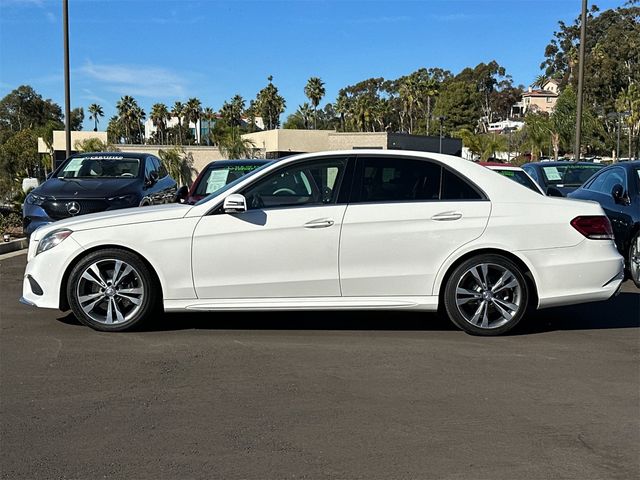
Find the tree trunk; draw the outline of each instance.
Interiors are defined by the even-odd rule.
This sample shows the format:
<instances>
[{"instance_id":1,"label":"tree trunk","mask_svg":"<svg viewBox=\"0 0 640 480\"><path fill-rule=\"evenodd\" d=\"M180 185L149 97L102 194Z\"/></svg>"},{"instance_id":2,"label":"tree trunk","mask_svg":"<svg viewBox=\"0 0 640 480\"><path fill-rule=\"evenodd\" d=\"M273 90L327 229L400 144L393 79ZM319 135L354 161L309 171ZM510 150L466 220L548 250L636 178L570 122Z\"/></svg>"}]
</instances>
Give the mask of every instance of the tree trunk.
<instances>
[{"instance_id":1,"label":"tree trunk","mask_svg":"<svg viewBox=\"0 0 640 480\"><path fill-rule=\"evenodd\" d=\"M431 108L431 98L429 95L427 98L427 105L426 126L426 135L429 136L430 132L430 128Z\"/></svg>"}]
</instances>

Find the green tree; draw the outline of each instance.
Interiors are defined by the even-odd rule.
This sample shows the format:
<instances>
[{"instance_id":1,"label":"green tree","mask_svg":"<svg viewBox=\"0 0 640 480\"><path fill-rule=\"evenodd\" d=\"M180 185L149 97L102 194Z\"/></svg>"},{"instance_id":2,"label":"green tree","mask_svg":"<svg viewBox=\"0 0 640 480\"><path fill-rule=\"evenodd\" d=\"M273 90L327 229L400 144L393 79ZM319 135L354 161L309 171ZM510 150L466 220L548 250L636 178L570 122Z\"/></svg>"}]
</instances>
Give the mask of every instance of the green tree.
<instances>
[{"instance_id":1,"label":"green tree","mask_svg":"<svg viewBox=\"0 0 640 480\"><path fill-rule=\"evenodd\" d=\"M34 177L43 178L46 171L46 165L42 162L42 158L37 149L37 140L38 136L35 130L29 128L25 128L10 137L4 144L0 145L0 176L5 182L5 187L19 185L22 179L26 177Z\"/></svg>"},{"instance_id":2,"label":"green tree","mask_svg":"<svg viewBox=\"0 0 640 480\"><path fill-rule=\"evenodd\" d=\"M116 104L116 108L119 121L124 130L124 135L126 143L133 143L133 132L137 128L136 123L139 119L139 107L136 101L133 97L127 95L122 97Z\"/></svg>"},{"instance_id":3,"label":"green tree","mask_svg":"<svg viewBox=\"0 0 640 480\"><path fill-rule=\"evenodd\" d=\"M183 143L182 136L182 119L185 114L185 105L179 101L175 101L171 113L175 117L176 117L178 121L177 128L177 134L178 132L177 138L180 145L184 144Z\"/></svg>"},{"instance_id":4,"label":"green tree","mask_svg":"<svg viewBox=\"0 0 640 480\"><path fill-rule=\"evenodd\" d=\"M84 111L82 107L78 107L71 110L70 121L70 130L74 131L78 131L82 130L82 126L84 119Z\"/></svg>"},{"instance_id":5,"label":"green tree","mask_svg":"<svg viewBox=\"0 0 640 480\"><path fill-rule=\"evenodd\" d=\"M279 95L277 87L272 83L273 77L269 75L268 80L269 84L257 94L256 103L265 124L265 127L270 130L277 128L280 124L280 116L284 111L286 107L285 99L280 95Z\"/></svg>"},{"instance_id":6,"label":"green tree","mask_svg":"<svg viewBox=\"0 0 640 480\"><path fill-rule=\"evenodd\" d=\"M240 136L234 137L229 135L222 137L219 141L218 146L223 157L230 159L255 158L255 151L256 147L254 142L249 139L243 138Z\"/></svg>"},{"instance_id":7,"label":"green tree","mask_svg":"<svg viewBox=\"0 0 640 480\"><path fill-rule=\"evenodd\" d=\"M313 106L314 125L314 129L317 129L317 108L320 102L324 96L326 92L325 91L324 82L318 77L310 77L304 89L304 93L311 102L312 107Z\"/></svg>"},{"instance_id":8,"label":"green tree","mask_svg":"<svg viewBox=\"0 0 640 480\"><path fill-rule=\"evenodd\" d=\"M216 113L211 107L207 107L203 109L202 116L202 120L206 121L206 139L207 145L210 145L211 139L211 123L216 117Z\"/></svg>"},{"instance_id":9,"label":"green tree","mask_svg":"<svg viewBox=\"0 0 640 480\"><path fill-rule=\"evenodd\" d=\"M13 132L17 132L27 128L35 128L42 127L53 122L60 129L63 125L63 116L60 106L48 99L46 100L31 87L27 85L22 85L8 94L0 100L0 131L5 131L2 137L7 137ZM0 137L0 142L5 140Z\"/></svg>"},{"instance_id":10,"label":"green tree","mask_svg":"<svg viewBox=\"0 0 640 480\"><path fill-rule=\"evenodd\" d=\"M164 103L157 103L152 106L149 118L157 130L156 138L160 144L165 144L166 139L166 135L167 123L170 120L171 116L167 107ZM158 136L159 133L159 139L157 138Z\"/></svg>"},{"instance_id":11,"label":"green tree","mask_svg":"<svg viewBox=\"0 0 640 480\"><path fill-rule=\"evenodd\" d=\"M434 116L438 119L442 118L443 132L446 134L450 134L456 130L465 129L472 131L476 129L482 115L480 107L481 99L479 94L475 85L469 82L454 79L443 83L441 91L434 112Z\"/></svg>"},{"instance_id":12,"label":"green tree","mask_svg":"<svg viewBox=\"0 0 640 480\"><path fill-rule=\"evenodd\" d=\"M558 152L557 147L557 136L552 138L552 125L548 114L539 112L531 112L526 115L525 120L523 147L529 149L532 157L532 161L537 161L543 153L545 149L549 146L551 141L555 139L554 146L555 158L557 159Z\"/></svg>"},{"instance_id":13,"label":"green tree","mask_svg":"<svg viewBox=\"0 0 640 480\"><path fill-rule=\"evenodd\" d=\"M98 130L99 119L104 116L103 108L98 104L94 103L88 106L88 110L89 114L89 119L94 121L94 132Z\"/></svg>"},{"instance_id":14,"label":"green tree","mask_svg":"<svg viewBox=\"0 0 640 480\"><path fill-rule=\"evenodd\" d=\"M168 172L171 177L175 179L178 184L190 186L193 182L193 177L195 173L195 169L193 168L194 160L191 153L186 153L181 146L176 146L176 147L166 150L159 149L159 156Z\"/></svg>"},{"instance_id":15,"label":"green tree","mask_svg":"<svg viewBox=\"0 0 640 480\"><path fill-rule=\"evenodd\" d=\"M74 149L79 152L99 152L120 151L115 146L104 142L98 138L90 138L80 141L76 141L74 144Z\"/></svg>"},{"instance_id":16,"label":"green tree","mask_svg":"<svg viewBox=\"0 0 640 480\"><path fill-rule=\"evenodd\" d=\"M199 127L199 123L202 112L202 108L200 100L196 98L190 98L185 105L184 114L185 120L187 124L188 129L191 121L194 125L195 131L196 131L195 136L196 141L200 142L200 132L197 131Z\"/></svg>"}]
</instances>

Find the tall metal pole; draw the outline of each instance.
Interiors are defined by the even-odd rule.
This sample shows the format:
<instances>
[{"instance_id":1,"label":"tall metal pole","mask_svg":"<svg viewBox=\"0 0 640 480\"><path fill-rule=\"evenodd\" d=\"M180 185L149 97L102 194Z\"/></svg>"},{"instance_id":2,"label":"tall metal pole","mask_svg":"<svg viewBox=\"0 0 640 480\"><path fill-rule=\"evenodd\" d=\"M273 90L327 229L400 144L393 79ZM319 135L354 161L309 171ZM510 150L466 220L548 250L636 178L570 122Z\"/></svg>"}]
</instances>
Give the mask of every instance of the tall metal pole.
<instances>
[{"instance_id":1,"label":"tall metal pole","mask_svg":"<svg viewBox=\"0 0 640 480\"><path fill-rule=\"evenodd\" d=\"M579 161L581 149L581 129L582 121L583 99L584 64L585 60L586 27L587 17L587 0L582 0L582 10L580 36L579 61L578 80L577 102L576 121L576 132L574 150L574 161Z\"/></svg>"},{"instance_id":2,"label":"tall metal pole","mask_svg":"<svg viewBox=\"0 0 640 480\"><path fill-rule=\"evenodd\" d=\"M68 0L63 0L63 20L64 66L64 77L65 99L65 132L66 154L67 159L71 154L71 138L70 123L71 119L70 96L69 53L69 39L68 16Z\"/></svg>"},{"instance_id":3,"label":"tall metal pole","mask_svg":"<svg viewBox=\"0 0 640 480\"><path fill-rule=\"evenodd\" d=\"M617 136L616 157L616 161L619 161L620 155L620 133L621 115L622 114L618 113L617 132Z\"/></svg>"}]
</instances>

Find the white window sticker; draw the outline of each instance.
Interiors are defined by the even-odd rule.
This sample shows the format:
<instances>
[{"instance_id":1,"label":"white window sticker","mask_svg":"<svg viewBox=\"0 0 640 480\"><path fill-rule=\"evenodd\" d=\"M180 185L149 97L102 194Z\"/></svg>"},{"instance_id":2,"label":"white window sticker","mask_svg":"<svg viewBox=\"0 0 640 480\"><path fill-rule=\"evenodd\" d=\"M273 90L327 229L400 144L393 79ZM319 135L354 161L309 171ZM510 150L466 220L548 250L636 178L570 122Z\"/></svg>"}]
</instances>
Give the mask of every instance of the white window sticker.
<instances>
[{"instance_id":1,"label":"white window sticker","mask_svg":"<svg viewBox=\"0 0 640 480\"><path fill-rule=\"evenodd\" d=\"M77 172L80 168L82 166L83 158L78 158L74 159L71 159L68 164L64 168L65 171L70 171Z\"/></svg>"},{"instance_id":2,"label":"white window sticker","mask_svg":"<svg viewBox=\"0 0 640 480\"><path fill-rule=\"evenodd\" d=\"M210 175L207 182L207 186L206 193L209 194L225 186L227 182L227 179L229 171L226 169L221 169L217 170L213 170Z\"/></svg>"},{"instance_id":3,"label":"white window sticker","mask_svg":"<svg viewBox=\"0 0 640 480\"><path fill-rule=\"evenodd\" d=\"M562 178L557 168L558 167L543 167L546 176L548 180L554 181L559 180Z\"/></svg>"}]
</instances>

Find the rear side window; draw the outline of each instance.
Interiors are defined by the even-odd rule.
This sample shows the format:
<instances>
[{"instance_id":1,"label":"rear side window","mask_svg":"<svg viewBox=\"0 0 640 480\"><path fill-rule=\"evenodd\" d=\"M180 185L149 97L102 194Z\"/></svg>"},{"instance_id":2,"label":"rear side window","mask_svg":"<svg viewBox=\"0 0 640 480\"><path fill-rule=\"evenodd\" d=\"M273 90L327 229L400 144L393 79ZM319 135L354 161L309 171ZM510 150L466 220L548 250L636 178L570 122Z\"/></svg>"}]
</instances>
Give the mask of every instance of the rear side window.
<instances>
[{"instance_id":1,"label":"rear side window","mask_svg":"<svg viewBox=\"0 0 640 480\"><path fill-rule=\"evenodd\" d=\"M363 202L401 202L422 201L482 199L481 195L463 179L445 169L441 165L429 161L413 159L381 156L382 157L364 157L360 159L360 194L356 201Z\"/></svg>"}]
</instances>

